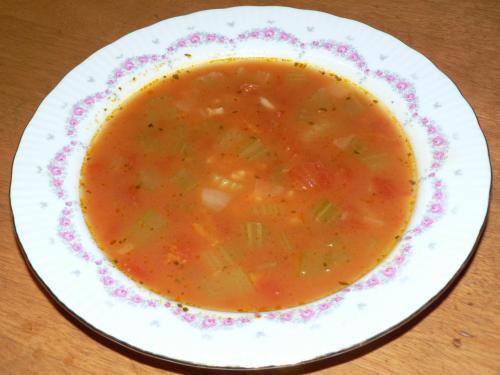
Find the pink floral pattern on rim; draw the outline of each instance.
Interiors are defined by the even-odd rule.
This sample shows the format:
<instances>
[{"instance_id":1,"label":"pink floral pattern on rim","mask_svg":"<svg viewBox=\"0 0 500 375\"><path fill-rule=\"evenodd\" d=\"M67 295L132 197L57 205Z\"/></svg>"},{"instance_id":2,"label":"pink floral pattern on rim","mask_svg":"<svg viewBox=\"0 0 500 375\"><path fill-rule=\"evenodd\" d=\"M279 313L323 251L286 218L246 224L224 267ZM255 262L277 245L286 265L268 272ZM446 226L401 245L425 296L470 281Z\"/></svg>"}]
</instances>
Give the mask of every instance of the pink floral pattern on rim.
<instances>
[{"instance_id":1,"label":"pink floral pattern on rim","mask_svg":"<svg viewBox=\"0 0 500 375\"><path fill-rule=\"evenodd\" d=\"M58 235L68 248L85 261L94 263L97 268L97 274L104 287L113 297L144 308L164 308L184 321L201 329L217 328L228 328L246 325L257 319L262 318L282 323L297 322L305 323L334 309L351 293L378 286L394 279L408 260L414 250L412 240L433 226L446 212L446 188L442 179L438 177L438 173L447 157L449 141L435 122L419 114L418 97L412 82L391 72L370 69L362 55L351 45L333 40L321 39L304 42L291 33L275 27L266 27L253 29L240 33L234 38L216 33L196 32L179 39L167 46L162 54L143 55L125 59L108 77L105 90L89 95L72 106L67 120L66 133L70 141L52 159L47 167L50 185L56 196L65 202L58 221ZM400 243L396 254L360 280L325 299L295 308L264 313L232 314L225 314L187 307L147 291L140 287L128 287L122 284L116 275L118 271L101 253L94 255L83 246L74 221L75 212L81 209L78 201L72 201L67 198L71 195L64 189L64 182L67 175L67 161L77 143L73 138L77 135L78 125L84 121L95 105L114 93L114 89L128 76L140 70L161 62L168 62L171 56L186 49L213 43L231 46L248 40L261 40L267 42L286 43L296 50L321 49L351 63L366 76L370 75L387 83L400 97L405 103L412 116L425 131L432 154L432 161L429 169L425 171L421 177L421 183L427 182L433 189L432 198L426 205L425 213L417 225L407 230Z\"/></svg>"}]
</instances>

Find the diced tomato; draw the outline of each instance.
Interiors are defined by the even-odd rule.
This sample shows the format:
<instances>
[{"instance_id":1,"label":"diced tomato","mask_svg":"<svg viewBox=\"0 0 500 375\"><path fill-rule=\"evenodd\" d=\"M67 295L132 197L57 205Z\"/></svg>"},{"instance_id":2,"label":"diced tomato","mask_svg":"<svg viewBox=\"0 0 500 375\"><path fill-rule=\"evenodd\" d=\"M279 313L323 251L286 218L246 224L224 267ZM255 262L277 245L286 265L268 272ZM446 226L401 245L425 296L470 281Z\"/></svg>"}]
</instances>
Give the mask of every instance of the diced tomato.
<instances>
[{"instance_id":1,"label":"diced tomato","mask_svg":"<svg viewBox=\"0 0 500 375\"><path fill-rule=\"evenodd\" d=\"M203 245L205 240L199 237L194 235L191 231L187 230L185 231L179 230L175 232L174 240L171 245L171 249L176 251L178 254L187 259L195 257L203 249Z\"/></svg>"},{"instance_id":2,"label":"diced tomato","mask_svg":"<svg viewBox=\"0 0 500 375\"><path fill-rule=\"evenodd\" d=\"M295 166L290 170L289 175L291 182L295 189L305 191L315 189L322 190L331 187L333 180L332 176L322 162L318 161L313 162L308 162Z\"/></svg>"},{"instance_id":3,"label":"diced tomato","mask_svg":"<svg viewBox=\"0 0 500 375\"><path fill-rule=\"evenodd\" d=\"M258 277L252 281L259 294L272 301L277 299L283 291L284 289L280 282L269 277Z\"/></svg>"},{"instance_id":4,"label":"diced tomato","mask_svg":"<svg viewBox=\"0 0 500 375\"><path fill-rule=\"evenodd\" d=\"M349 183L351 183L353 178L353 174L352 170L346 167L340 167L336 168L334 173L335 177L335 181L340 185L349 185Z\"/></svg>"},{"instance_id":5,"label":"diced tomato","mask_svg":"<svg viewBox=\"0 0 500 375\"><path fill-rule=\"evenodd\" d=\"M392 180L388 178L378 177L374 177L372 180L373 184L374 192L381 197L385 199L389 199L397 197L403 195L407 195L411 192L409 188L404 187Z\"/></svg>"},{"instance_id":6,"label":"diced tomato","mask_svg":"<svg viewBox=\"0 0 500 375\"><path fill-rule=\"evenodd\" d=\"M145 271L144 265L140 264L140 261L135 260L131 260L130 262L125 263L122 267L124 270L132 275L139 281L143 281L148 278L149 272Z\"/></svg>"}]
</instances>

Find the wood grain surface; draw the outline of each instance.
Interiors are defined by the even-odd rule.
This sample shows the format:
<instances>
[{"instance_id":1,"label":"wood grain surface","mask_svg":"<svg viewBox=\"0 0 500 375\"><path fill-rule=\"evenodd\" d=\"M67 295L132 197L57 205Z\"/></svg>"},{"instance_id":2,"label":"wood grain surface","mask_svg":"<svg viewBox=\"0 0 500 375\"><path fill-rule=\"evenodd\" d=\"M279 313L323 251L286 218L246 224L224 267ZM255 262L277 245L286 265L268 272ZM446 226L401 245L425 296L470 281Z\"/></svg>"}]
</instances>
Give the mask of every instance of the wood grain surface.
<instances>
[{"instance_id":1,"label":"wood grain surface","mask_svg":"<svg viewBox=\"0 0 500 375\"><path fill-rule=\"evenodd\" d=\"M221 373L197 370L150 359L122 348L96 335L59 308L35 280L27 267L16 239L8 197L12 162L21 134L39 104L65 74L93 52L125 34L163 19L204 9L243 5L236 0L184 1L137 1L133 0L101 1L28 0L24 1L0 0L0 294L0 374L140 374L177 373ZM499 296L500 240L500 202L498 186L494 184L487 226L471 263L448 292L410 323L372 344L338 358L328 359L310 365L276 372L281 373L369 374L500 374L500 300ZM285 5L318 10L357 20L391 34L425 55L456 83L475 111L489 144L494 176L500 174L500 127L498 123L500 108L500 1L378 1L297 0L293 1L246 1L248 5Z\"/></svg>"}]
</instances>

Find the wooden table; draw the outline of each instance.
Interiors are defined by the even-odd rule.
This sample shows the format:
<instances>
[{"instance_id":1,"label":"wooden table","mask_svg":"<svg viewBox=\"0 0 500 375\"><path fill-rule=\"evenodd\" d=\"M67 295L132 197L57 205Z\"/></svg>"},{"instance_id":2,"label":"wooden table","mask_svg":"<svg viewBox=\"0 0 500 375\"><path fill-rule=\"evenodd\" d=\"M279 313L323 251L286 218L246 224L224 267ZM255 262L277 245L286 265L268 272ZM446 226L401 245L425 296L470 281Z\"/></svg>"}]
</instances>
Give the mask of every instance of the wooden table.
<instances>
[{"instance_id":1,"label":"wooden table","mask_svg":"<svg viewBox=\"0 0 500 375\"><path fill-rule=\"evenodd\" d=\"M238 1L222 0L200 1L75 1L53 0L25 1L1 0L0 5L0 109L1 113L0 134L0 289L2 296L0 307L0 374L152 374L164 371L178 373L198 373L202 371L149 359L122 348L96 335L60 309L36 282L26 266L16 240L8 198L12 159L23 130L41 101L66 73L97 49L134 30L163 19L203 9L237 5ZM500 374L500 300L499 296L500 234L500 201L497 183L493 190L488 224L473 260L451 290L409 324L368 346L338 358L326 360L304 367L283 371L287 373L319 372L328 374ZM412 2L359 0L355 2L297 0L293 1L251 1L257 5L283 5L314 9L361 21L393 35L428 57L456 83L475 111L489 143L494 175L500 173L500 129L497 118L500 107L500 4L496 1L421 1Z\"/></svg>"}]
</instances>

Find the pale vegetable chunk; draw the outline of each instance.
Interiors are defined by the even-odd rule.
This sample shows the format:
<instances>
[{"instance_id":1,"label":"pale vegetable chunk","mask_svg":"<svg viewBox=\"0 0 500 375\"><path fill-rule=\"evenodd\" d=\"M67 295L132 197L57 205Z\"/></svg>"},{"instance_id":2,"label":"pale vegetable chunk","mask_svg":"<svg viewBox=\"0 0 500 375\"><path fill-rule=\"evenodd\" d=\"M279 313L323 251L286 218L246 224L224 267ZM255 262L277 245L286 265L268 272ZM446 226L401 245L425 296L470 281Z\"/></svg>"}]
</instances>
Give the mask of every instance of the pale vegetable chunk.
<instances>
[{"instance_id":1,"label":"pale vegetable chunk","mask_svg":"<svg viewBox=\"0 0 500 375\"><path fill-rule=\"evenodd\" d=\"M223 115L225 110L224 109L223 107L219 107L215 108L206 108L206 112L209 117L213 116L222 115Z\"/></svg>"},{"instance_id":2,"label":"pale vegetable chunk","mask_svg":"<svg viewBox=\"0 0 500 375\"><path fill-rule=\"evenodd\" d=\"M131 225L122 238L118 240L118 244L120 244L119 251L122 255L127 254L136 249L147 244L156 239L161 235L166 227L167 221L165 217L157 211L153 209L148 209Z\"/></svg>"},{"instance_id":3,"label":"pale vegetable chunk","mask_svg":"<svg viewBox=\"0 0 500 375\"><path fill-rule=\"evenodd\" d=\"M201 193L201 199L204 206L214 211L218 212L224 209L228 204L231 200L231 195L222 191L214 189L204 188Z\"/></svg>"},{"instance_id":4,"label":"pale vegetable chunk","mask_svg":"<svg viewBox=\"0 0 500 375\"><path fill-rule=\"evenodd\" d=\"M313 211L314 219L318 222L323 223L327 223L339 215L338 210L334 204L328 200L325 199L320 201L314 208Z\"/></svg>"},{"instance_id":5,"label":"pale vegetable chunk","mask_svg":"<svg viewBox=\"0 0 500 375\"><path fill-rule=\"evenodd\" d=\"M246 144L240 152L239 155L241 158L249 160L253 160L257 159L266 154L267 150L266 146L265 146L261 140L257 138L253 138L250 142Z\"/></svg>"},{"instance_id":6,"label":"pale vegetable chunk","mask_svg":"<svg viewBox=\"0 0 500 375\"><path fill-rule=\"evenodd\" d=\"M268 99L264 97L260 97L259 99L259 103L265 108L270 110L274 110L275 108L275 107Z\"/></svg>"},{"instance_id":7,"label":"pale vegetable chunk","mask_svg":"<svg viewBox=\"0 0 500 375\"><path fill-rule=\"evenodd\" d=\"M183 191L187 192L193 189L197 186L197 181L195 177L186 169L180 169L171 179L172 182L179 188Z\"/></svg>"},{"instance_id":8,"label":"pale vegetable chunk","mask_svg":"<svg viewBox=\"0 0 500 375\"><path fill-rule=\"evenodd\" d=\"M259 222L246 222L244 226L245 234L247 242L250 247L262 247L265 235L265 228L263 224Z\"/></svg>"}]
</instances>

